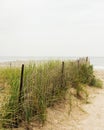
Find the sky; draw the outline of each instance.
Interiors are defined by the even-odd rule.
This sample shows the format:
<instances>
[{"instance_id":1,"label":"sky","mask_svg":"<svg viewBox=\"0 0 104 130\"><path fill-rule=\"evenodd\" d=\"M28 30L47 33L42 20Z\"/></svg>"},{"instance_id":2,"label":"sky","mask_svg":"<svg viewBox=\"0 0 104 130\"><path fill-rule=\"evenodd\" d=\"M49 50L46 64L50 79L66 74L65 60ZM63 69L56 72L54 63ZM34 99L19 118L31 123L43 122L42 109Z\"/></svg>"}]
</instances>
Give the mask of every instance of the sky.
<instances>
[{"instance_id":1,"label":"sky","mask_svg":"<svg viewBox=\"0 0 104 130\"><path fill-rule=\"evenodd\" d=\"M104 56L104 47L103 49L104 41L104 0L0 0L0 56Z\"/></svg>"}]
</instances>

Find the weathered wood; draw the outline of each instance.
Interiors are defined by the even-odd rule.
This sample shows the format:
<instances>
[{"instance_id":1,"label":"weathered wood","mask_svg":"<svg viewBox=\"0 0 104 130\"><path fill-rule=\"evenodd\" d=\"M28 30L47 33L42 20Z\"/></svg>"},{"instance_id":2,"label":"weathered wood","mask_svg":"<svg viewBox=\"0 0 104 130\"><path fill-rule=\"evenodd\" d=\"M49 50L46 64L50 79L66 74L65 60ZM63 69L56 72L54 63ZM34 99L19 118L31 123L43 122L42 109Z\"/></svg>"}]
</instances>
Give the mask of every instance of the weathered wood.
<instances>
[{"instance_id":1,"label":"weathered wood","mask_svg":"<svg viewBox=\"0 0 104 130\"><path fill-rule=\"evenodd\" d=\"M64 60L62 63L62 75L64 72Z\"/></svg>"},{"instance_id":2,"label":"weathered wood","mask_svg":"<svg viewBox=\"0 0 104 130\"><path fill-rule=\"evenodd\" d=\"M87 63L89 59L88 58L87 56L86 58L86 63Z\"/></svg>"},{"instance_id":3,"label":"weathered wood","mask_svg":"<svg viewBox=\"0 0 104 130\"><path fill-rule=\"evenodd\" d=\"M78 66L78 70L80 65L80 60L77 60Z\"/></svg>"},{"instance_id":4,"label":"weathered wood","mask_svg":"<svg viewBox=\"0 0 104 130\"><path fill-rule=\"evenodd\" d=\"M64 87L64 60L62 63L62 67L61 74L62 72L61 77L61 87Z\"/></svg>"},{"instance_id":5,"label":"weathered wood","mask_svg":"<svg viewBox=\"0 0 104 130\"><path fill-rule=\"evenodd\" d=\"M24 64L22 64L21 71L20 86L19 93L19 103L21 103L22 94L23 88L23 80L24 68Z\"/></svg>"},{"instance_id":6,"label":"weathered wood","mask_svg":"<svg viewBox=\"0 0 104 130\"><path fill-rule=\"evenodd\" d=\"M10 69L12 65L12 64L10 61Z\"/></svg>"}]
</instances>

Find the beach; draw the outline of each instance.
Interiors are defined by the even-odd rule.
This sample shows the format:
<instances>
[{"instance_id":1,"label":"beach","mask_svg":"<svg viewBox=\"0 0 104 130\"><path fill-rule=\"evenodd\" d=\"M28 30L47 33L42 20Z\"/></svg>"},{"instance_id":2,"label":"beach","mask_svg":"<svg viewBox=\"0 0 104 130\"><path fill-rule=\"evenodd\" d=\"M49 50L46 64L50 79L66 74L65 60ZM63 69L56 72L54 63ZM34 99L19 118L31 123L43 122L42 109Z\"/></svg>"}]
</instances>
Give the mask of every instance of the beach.
<instances>
[{"instance_id":1,"label":"beach","mask_svg":"<svg viewBox=\"0 0 104 130\"><path fill-rule=\"evenodd\" d=\"M48 108L47 111L48 113L47 120L44 126L42 126L33 122L32 124L31 122L30 130L104 130L104 95L104 85L102 89L96 88L94 88L88 87L89 93L89 103L87 104L83 103L79 101L75 101L75 106L77 103L77 106L73 108L71 113L69 115L69 106L68 102L63 102L57 105L53 108ZM104 84L104 81L104 70L98 69L96 70L95 71L95 75L103 81ZM23 130L23 128L18 128L18 130Z\"/></svg>"},{"instance_id":2,"label":"beach","mask_svg":"<svg viewBox=\"0 0 104 130\"><path fill-rule=\"evenodd\" d=\"M44 127L39 126L41 127L40 128L36 127L33 123L33 130L104 130L104 96L104 88L100 89L96 88L89 88L89 103L87 104L81 104L80 102L76 102L79 104L77 104L78 106L74 108L73 109L70 115L68 115L69 108L69 104L67 103L61 104L52 109L48 109L48 118L46 123ZM104 70L95 70L95 75L103 81L104 84Z\"/></svg>"},{"instance_id":3,"label":"beach","mask_svg":"<svg viewBox=\"0 0 104 130\"><path fill-rule=\"evenodd\" d=\"M87 88L89 95L88 103L86 105L86 103L72 97L73 103L73 105L70 112L70 103L67 101L63 101L57 104L53 107L47 109L47 119L44 126L35 122L31 122L30 129L31 130L104 130L104 100L103 102L104 96L104 88L99 88L91 87L87 86ZM96 77L102 80L104 84L104 69L100 68L101 69L94 69L94 73ZM22 62L22 61L19 62L16 61L12 62L12 65L14 65L14 67L19 66L24 63L24 64L28 64L31 63L26 61ZM23 130L25 126L25 124L18 128L18 130ZM2 64L2 65L5 64L6 67L12 67L8 65L11 63L9 62L6 63L8 64L3 63ZM16 128L15 130L17 130Z\"/></svg>"}]
</instances>

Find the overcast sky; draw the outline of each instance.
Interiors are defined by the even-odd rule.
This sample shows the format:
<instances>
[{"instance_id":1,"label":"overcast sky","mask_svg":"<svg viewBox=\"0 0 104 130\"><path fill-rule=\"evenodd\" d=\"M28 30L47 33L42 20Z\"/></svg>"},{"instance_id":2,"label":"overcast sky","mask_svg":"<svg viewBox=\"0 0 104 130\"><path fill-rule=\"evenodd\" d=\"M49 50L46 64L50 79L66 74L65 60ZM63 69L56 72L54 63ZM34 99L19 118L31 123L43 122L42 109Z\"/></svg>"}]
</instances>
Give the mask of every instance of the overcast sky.
<instances>
[{"instance_id":1,"label":"overcast sky","mask_svg":"<svg viewBox=\"0 0 104 130\"><path fill-rule=\"evenodd\" d=\"M104 56L104 4L104 0L0 0L0 56Z\"/></svg>"}]
</instances>

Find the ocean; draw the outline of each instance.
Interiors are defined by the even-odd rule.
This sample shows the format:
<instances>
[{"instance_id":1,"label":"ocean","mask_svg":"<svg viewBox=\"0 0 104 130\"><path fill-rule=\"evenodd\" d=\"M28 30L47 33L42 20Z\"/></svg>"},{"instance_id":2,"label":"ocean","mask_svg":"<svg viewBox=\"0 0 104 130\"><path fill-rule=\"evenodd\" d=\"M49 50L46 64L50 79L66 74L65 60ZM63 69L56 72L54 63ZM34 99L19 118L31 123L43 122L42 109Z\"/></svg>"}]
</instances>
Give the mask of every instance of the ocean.
<instances>
[{"instance_id":1,"label":"ocean","mask_svg":"<svg viewBox=\"0 0 104 130\"><path fill-rule=\"evenodd\" d=\"M77 59L80 57L13 57L3 56L5 57L0 57L0 63L6 63L4 62L8 63L6 62L19 61L38 61L51 60L49 59L54 60L58 60L56 59L65 60L71 59L69 60ZM104 69L104 57L89 57L90 61L90 62L94 67L96 69Z\"/></svg>"},{"instance_id":2,"label":"ocean","mask_svg":"<svg viewBox=\"0 0 104 130\"><path fill-rule=\"evenodd\" d=\"M90 57L90 62L94 67L96 69L104 69L104 57Z\"/></svg>"}]
</instances>

